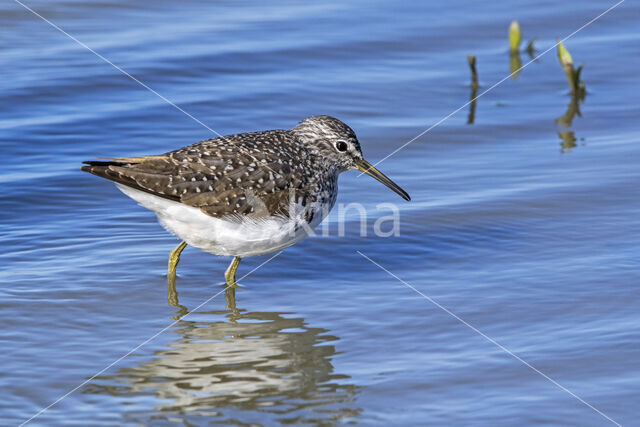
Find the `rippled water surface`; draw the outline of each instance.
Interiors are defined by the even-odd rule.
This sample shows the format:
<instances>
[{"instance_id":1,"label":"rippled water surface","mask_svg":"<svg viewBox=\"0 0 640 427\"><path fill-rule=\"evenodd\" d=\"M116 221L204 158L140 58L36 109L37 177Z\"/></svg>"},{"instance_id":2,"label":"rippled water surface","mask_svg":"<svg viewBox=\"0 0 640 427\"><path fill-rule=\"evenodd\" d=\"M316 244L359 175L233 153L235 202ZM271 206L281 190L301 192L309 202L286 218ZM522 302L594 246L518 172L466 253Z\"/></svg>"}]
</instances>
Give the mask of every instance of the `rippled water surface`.
<instances>
[{"instance_id":1,"label":"rippled water surface","mask_svg":"<svg viewBox=\"0 0 640 427\"><path fill-rule=\"evenodd\" d=\"M502 425L540 424L579 425L636 424L640 399L640 246L639 5L628 0L565 42L576 63L582 63L588 93L577 114L554 49L478 99L471 125L468 105L378 166L412 194L409 204L371 179L353 172L341 176L338 203L360 202L367 208L367 236L361 236L358 211L347 211L346 236L339 234L337 209L328 220L329 235L306 239L248 275L234 295L221 293L220 280L229 260L188 248L183 254L174 295L167 301L166 255L178 243L145 211L106 181L79 171L80 162L98 156L129 156L163 152L213 136L212 132L126 76L12 0L0 4L0 244L0 341L0 412L3 424L18 425L55 401L31 425L381 424ZM535 36L538 55L614 4L606 1L417 2L365 2L291 3L70 1L26 1L31 8L221 134L292 126L308 115L331 114L353 126L370 161L376 162L465 104L471 96L466 54L476 54L482 93L510 73L506 34L510 21L518 18L526 41ZM390 212L376 205L390 202L400 207L400 236L384 238L374 234L374 221ZM269 259L265 256L243 260L238 275L245 275Z\"/></svg>"}]
</instances>

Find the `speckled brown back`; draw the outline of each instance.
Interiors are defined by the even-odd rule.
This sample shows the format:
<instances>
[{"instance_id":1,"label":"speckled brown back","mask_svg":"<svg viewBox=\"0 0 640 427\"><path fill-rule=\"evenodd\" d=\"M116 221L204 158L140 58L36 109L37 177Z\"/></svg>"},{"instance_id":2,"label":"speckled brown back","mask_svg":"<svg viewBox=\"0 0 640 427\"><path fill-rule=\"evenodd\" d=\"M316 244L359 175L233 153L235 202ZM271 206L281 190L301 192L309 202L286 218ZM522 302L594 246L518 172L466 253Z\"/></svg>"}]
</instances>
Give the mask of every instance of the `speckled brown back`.
<instances>
[{"instance_id":1,"label":"speckled brown back","mask_svg":"<svg viewBox=\"0 0 640 427\"><path fill-rule=\"evenodd\" d=\"M288 206L292 197L298 202L306 205L335 192L337 173L296 139L290 130L271 130L270 131L243 133L207 140L160 155L131 158L114 158L107 162L87 162L82 170L155 195L199 208L204 212L214 217L237 215L262 216L279 214L288 215Z\"/></svg>"}]
</instances>

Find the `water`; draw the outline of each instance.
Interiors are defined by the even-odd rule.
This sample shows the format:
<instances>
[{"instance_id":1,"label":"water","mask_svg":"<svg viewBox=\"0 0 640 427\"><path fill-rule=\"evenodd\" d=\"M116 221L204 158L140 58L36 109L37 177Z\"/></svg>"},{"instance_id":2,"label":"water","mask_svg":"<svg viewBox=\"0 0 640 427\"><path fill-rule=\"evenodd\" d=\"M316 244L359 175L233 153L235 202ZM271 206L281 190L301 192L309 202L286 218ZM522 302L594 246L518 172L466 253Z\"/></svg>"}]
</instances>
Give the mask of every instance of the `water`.
<instances>
[{"instance_id":1,"label":"water","mask_svg":"<svg viewBox=\"0 0 640 427\"><path fill-rule=\"evenodd\" d=\"M185 309L167 304L166 255L178 242L160 228L153 215L126 198L107 182L78 171L80 162L94 157L160 153L212 136L210 132L10 0L0 5L0 93L0 145L1 339L0 413L5 424L18 425L98 372L97 376L33 420L30 425L81 425L328 424L605 425L611 422L432 303L432 299L620 424L634 425L640 396L639 266L640 92L637 80L640 7L629 0L566 42L576 63L583 62L588 95L570 124L556 123L572 102L554 50L477 100L473 125L469 125L467 106L379 166L411 194L409 204L371 179L352 172L341 177L338 203L361 202L368 210L367 236L360 236L357 212L347 213L346 236L339 236L336 211L329 220L330 235L306 239L250 274L232 300L218 286L228 260L187 248L178 269L179 305L197 312L175 322ZM301 118L316 114L336 115L356 129L368 159L378 161L465 103L470 95L467 53L477 55L481 92L510 73L506 34L510 20L519 19L526 41L535 35L538 54L614 4L606 1L457 3L447 2L331 2L321 5L245 3L131 2L117 0L88 4L76 1L30 1L34 9L220 133L291 127ZM374 236L373 222L389 212L375 205L394 202L401 208L401 236L384 238ZM243 276L269 258L245 259L238 272ZM425 295L426 299L355 252L361 252ZM155 338L101 373L100 371L151 337Z\"/></svg>"}]
</instances>

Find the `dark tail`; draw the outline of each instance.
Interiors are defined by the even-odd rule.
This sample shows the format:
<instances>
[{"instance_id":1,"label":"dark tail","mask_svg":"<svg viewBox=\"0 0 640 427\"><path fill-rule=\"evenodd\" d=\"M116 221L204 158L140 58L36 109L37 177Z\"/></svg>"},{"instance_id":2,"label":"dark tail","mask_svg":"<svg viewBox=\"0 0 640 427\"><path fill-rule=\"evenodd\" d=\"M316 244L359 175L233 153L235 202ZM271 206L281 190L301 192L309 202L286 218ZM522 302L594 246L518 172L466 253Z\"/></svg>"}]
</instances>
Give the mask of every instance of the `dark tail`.
<instances>
[{"instance_id":1,"label":"dark tail","mask_svg":"<svg viewBox=\"0 0 640 427\"><path fill-rule=\"evenodd\" d=\"M113 161L84 161L85 165L81 167L81 170L123 185L164 198L175 201L181 200L178 196L167 194L161 191L154 191L147 186L143 187L136 179L143 175L148 175L144 172L128 169L132 164L127 162Z\"/></svg>"},{"instance_id":2,"label":"dark tail","mask_svg":"<svg viewBox=\"0 0 640 427\"><path fill-rule=\"evenodd\" d=\"M120 182L129 185L125 182L121 182L121 178L119 173L109 169L109 166L124 166L126 163L111 161L83 161L85 165L81 167L81 171L88 172L97 176L108 179L115 182Z\"/></svg>"}]
</instances>

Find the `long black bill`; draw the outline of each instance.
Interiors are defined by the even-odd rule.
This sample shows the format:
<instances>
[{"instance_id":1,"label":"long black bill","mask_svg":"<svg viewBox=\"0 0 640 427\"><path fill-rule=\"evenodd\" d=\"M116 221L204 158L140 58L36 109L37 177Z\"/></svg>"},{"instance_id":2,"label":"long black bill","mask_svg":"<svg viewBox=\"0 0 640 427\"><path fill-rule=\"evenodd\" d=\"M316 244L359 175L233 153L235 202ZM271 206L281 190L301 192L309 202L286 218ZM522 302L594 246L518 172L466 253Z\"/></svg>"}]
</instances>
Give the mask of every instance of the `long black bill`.
<instances>
[{"instance_id":1,"label":"long black bill","mask_svg":"<svg viewBox=\"0 0 640 427\"><path fill-rule=\"evenodd\" d=\"M364 173L374 178L379 181L398 194L407 201L411 200L410 196L401 188L389 178L364 159L356 160L356 165L359 170Z\"/></svg>"}]
</instances>

